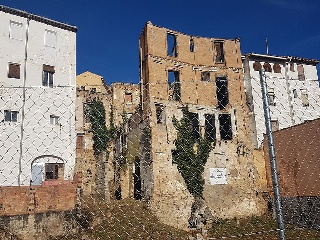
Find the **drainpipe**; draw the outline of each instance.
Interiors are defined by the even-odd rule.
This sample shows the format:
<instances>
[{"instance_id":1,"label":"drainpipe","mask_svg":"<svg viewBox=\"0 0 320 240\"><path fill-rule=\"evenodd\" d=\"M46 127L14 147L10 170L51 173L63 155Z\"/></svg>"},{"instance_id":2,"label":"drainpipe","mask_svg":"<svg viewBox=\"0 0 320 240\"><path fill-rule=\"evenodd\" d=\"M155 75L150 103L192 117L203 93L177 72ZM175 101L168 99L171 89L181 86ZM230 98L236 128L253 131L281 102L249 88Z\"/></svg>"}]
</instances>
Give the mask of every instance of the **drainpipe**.
<instances>
[{"instance_id":1,"label":"drainpipe","mask_svg":"<svg viewBox=\"0 0 320 240\"><path fill-rule=\"evenodd\" d=\"M20 148L19 165L18 184L18 186L21 186L21 180L22 166L23 146L24 129L25 111L26 96L25 92L26 86L26 75L27 65L26 67L27 61L27 55L28 45L29 29L30 15L27 16L26 32L25 49L24 64L23 87L22 100L23 102L21 112L21 123L20 130L21 128L20 144Z\"/></svg>"}]
</instances>

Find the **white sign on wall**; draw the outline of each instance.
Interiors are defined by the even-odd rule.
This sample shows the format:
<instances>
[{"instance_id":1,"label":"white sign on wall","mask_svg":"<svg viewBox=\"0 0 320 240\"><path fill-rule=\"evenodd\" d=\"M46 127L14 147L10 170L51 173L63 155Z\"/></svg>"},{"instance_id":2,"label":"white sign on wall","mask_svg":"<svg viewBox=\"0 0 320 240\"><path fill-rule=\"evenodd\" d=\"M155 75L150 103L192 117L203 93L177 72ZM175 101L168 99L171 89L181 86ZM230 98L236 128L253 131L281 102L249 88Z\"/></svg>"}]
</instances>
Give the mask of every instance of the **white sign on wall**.
<instances>
[{"instance_id":1,"label":"white sign on wall","mask_svg":"<svg viewBox=\"0 0 320 240\"><path fill-rule=\"evenodd\" d=\"M227 169L225 168L209 168L210 178L210 184L212 185L223 184L227 184Z\"/></svg>"}]
</instances>

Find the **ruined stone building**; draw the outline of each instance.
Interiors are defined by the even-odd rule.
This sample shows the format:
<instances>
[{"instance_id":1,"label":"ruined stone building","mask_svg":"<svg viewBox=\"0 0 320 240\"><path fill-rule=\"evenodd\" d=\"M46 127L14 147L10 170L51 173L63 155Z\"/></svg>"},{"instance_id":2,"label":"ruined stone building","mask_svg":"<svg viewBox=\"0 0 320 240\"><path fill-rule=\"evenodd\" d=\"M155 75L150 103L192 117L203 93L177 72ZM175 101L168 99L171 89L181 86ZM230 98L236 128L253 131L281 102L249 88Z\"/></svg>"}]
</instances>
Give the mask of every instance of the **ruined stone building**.
<instances>
[{"instance_id":1,"label":"ruined stone building","mask_svg":"<svg viewBox=\"0 0 320 240\"><path fill-rule=\"evenodd\" d=\"M246 95L250 113L250 121L253 131L253 141L255 148L260 147L263 139L263 134L266 133L264 116L263 103L259 72L262 68L265 70L269 104L271 116L272 128L273 131L279 130L303 123L303 122L320 118L320 91L316 66L319 62L318 60L287 56L276 56L250 53L243 56L243 63L245 83Z\"/></svg>"},{"instance_id":2,"label":"ruined stone building","mask_svg":"<svg viewBox=\"0 0 320 240\"><path fill-rule=\"evenodd\" d=\"M115 128L114 139L120 139L116 142L120 143L124 139L123 134L123 122L133 114L140 101L139 96L139 86L134 84L120 83L114 83L109 86L106 84L102 76L87 71L77 76L76 121L77 140L76 157L76 171L82 173L82 190L84 195L93 195L98 194L108 196L110 191L115 196L117 182L121 178L116 173L115 169L119 169L114 165L118 162L122 152L122 144L114 144L113 140L109 142L108 154L102 159L97 159L94 154L93 141L93 133L91 128L90 113L91 102L95 100L102 102L105 110L105 117L106 127L110 129L112 123Z\"/></svg>"},{"instance_id":3,"label":"ruined stone building","mask_svg":"<svg viewBox=\"0 0 320 240\"><path fill-rule=\"evenodd\" d=\"M194 199L187 189L185 182L172 160L173 154L177 154L175 147L177 132L172 121L174 117L179 120L182 116L182 108L187 106L193 117L192 122L194 134L205 138L211 142L212 150L206 163L203 176L205 181L203 196L207 209L213 217L225 218L249 216L262 213L265 205L261 203L261 190L257 183L263 178L264 172L258 169L254 158L248 108L246 102L239 39L207 38L187 35L179 32L156 26L149 22L145 26L139 39L140 49L140 60L141 108L128 120L127 147L126 157L133 163L134 183L134 197L150 200L150 205L160 220L177 227L186 228L191 214L191 209Z\"/></svg>"}]
</instances>

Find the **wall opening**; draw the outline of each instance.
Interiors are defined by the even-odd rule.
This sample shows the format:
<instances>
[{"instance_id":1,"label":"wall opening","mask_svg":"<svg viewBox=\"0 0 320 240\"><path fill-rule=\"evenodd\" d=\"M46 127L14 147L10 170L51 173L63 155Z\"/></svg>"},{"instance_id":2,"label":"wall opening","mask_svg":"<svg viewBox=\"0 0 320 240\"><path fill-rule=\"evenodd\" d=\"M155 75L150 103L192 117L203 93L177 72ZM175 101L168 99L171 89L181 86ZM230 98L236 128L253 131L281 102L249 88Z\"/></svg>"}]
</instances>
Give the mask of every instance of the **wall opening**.
<instances>
[{"instance_id":1,"label":"wall opening","mask_svg":"<svg viewBox=\"0 0 320 240\"><path fill-rule=\"evenodd\" d=\"M232 132L231 115L229 114L220 114L219 116L220 136L221 140L232 140Z\"/></svg>"},{"instance_id":2,"label":"wall opening","mask_svg":"<svg viewBox=\"0 0 320 240\"><path fill-rule=\"evenodd\" d=\"M140 165L140 161L139 157L136 156L135 159L135 163L134 180L134 197L137 201L138 200L142 199L141 190L141 180Z\"/></svg>"},{"instance_id":3,"label":"wall opening","mask_svg":"<svg viewBox=\"0 0 320 240\"><path fill-rule=\"evenodd\" d=\"M262 68L261 63L259 61L255 61L253 64L253 67L254 71L260 71Z\"/></svg>"},{"instance_id":4,"label":"wall opening","mask_svg":"<svg viewBox=\"0 0 320 240\"><path fill-rule=\"evenodd\" d=\"M205 71L201 72L201 81L210 81L210 72L208 71Z\"/></svg>"},{"instance_id":5,"label":"wall opening","mask_svg":"<svg viewBox=\"0 0 320 240\"><path fill-rule=\"evenodd\" d=\"M218 102L218 109L224 109L229 103L228 89L227 78L225 77L217 77L216 80L216 91Z\"/></svg>"},{"instance_id":6,"label":"wall opening","mask_svg":"<svg viewBox=\"0 0 320 240\"><path fill-rule=\"evenodd\" d=\"M156 110L156 112L157 124L161 124L165 123L165 115L164 106L160 104L155 104Z\"/></svg>"},{"instance_id":7,"label":"wall opening","mask_svg":"<svg viewBox=\"0 0 320 240\"><path fill-rule=\"evenodd\" d=\"M272 69L270 63L266 62L265 62L263 66L266 73L267 72L272 72Z\"/></svg>"},{"instance_id":8,"label":"wall opening","mask_svg":"<svg viewBox=\"0 0 320 240\"><path fill-rule=\"evenodd\" d=\"M214 43L216 55L215 58L215 62L218 63L224 63L225 59L224 57L224 53L223 42L221 41L215 41Z\"/></svg>"},{"instance_id":9,"label":"wall opening","mask_svg":"<svg viewBox=\"0 0 320 240\"><path fill-rule=\"evenodd\" d=\"M305 79L304 68L302 64L299 64L298 66L297 64L298 78L300 81L304 81Z\"/></svg>"},{"instance_id":10,"label":"wall opening","mask_svg":"<svg viewBox=\"0 0 320 240\"><path fill-rule=\"evenodd\" d=\"M189 45L190 52L194 52L194 41L191 37Z\"/></svg>"},{"instance_id":11,"label":"wall opening","mask_svg":"<svg viewBox=\"0 0 320 240\"><path fill-rule=\"evenodd\" d=\"M215 115L213 114L205 114L205 138L211 142L214 142L216 139L216 134L215 119Z\"/></svg>"},{"instance_id":12,"label":"wall opening","mask_svg":"<svg viewBox=\"0 0 320 240\"><path fill-rule=\"evenodd\" d=\"M179 71L168 70L168 78L169 100L179 101L181 99L180 86Z\"/></svg>"},{"instance_id":13,"label":"wall opening","mask_svg":"<svg viewBox=\"0 0 320 240\"><path fill-rule=\"evenodd\" d=\"M194 113L190 112L190 117L192 125L192 130L194 139L199 139L200 137L199 122L199 120L198 113Z\"/></svg>"},{"instance_id":14,"label":"wall opening","mask_svg":"<svg viewBox=\"0 0 320 240\"><path fill-rule=\"evenodd\" d=\"M273 69L274 73L281 73L281 67L279 63L275 63L273 66Z\"/></svg>"},{"instance_id":15,"label":"wall opening","mask_svg":"<svg viewBox=\"0 0 320 240\"><path fill-rule=\"evenodd\" d=\"M169 33L167 33L167 52L168 56L177 57L177 46L176 35Z\"/></svg>"}]
</instances>

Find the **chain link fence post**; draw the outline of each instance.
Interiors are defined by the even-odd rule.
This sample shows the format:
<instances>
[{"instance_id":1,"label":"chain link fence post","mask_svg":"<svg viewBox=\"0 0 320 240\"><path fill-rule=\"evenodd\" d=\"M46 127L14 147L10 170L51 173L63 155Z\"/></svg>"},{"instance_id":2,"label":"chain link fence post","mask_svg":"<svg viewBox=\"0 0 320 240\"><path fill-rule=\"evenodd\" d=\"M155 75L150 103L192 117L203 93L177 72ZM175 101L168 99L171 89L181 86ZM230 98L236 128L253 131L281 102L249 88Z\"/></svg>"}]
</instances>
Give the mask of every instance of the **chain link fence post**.
<instances>
[{"instance_id":1,"label":"chain link fence post","mask_svg":"<svg viewBox=\"0 0 320 240\"><path fill-rule=\"evenodd\" d=\"M266 133L268 138L269 153L270 159L271 172L272 176L273 188L277 218L279 234L279 239L284 240L285 240L285 230L282 210L279 185L277 169L276 158L275 152L274 143L272 132L271 119L268 99L267 90L266 77L265 72L264 70L260 70L260 79L261 87L263 102L264 113L266 129Z\"/></svg>"}]
</instances>

